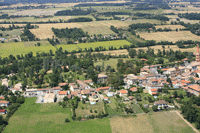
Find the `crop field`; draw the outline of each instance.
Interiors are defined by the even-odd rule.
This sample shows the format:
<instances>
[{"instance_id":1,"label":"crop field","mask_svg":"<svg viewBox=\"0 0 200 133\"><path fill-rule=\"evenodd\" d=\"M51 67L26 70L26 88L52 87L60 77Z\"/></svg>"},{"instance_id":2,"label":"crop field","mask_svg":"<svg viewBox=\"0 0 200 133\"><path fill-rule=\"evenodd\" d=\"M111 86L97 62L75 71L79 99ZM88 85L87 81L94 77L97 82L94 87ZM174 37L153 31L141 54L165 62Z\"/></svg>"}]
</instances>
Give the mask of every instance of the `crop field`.
<instances>
[{"instance_id":1,"label":"crop field","mask_svg":"<svg viewBox=\"0 0 200 133\"><path fill-rule=\"evenodd\" d=\"M35 46L36 43L37 45L37 41L33 42L26 42L8 43L1 43L0 46L0 56L3 57L7 57L11 54L15 56L17 55L26 54L32 51L34 56L35 54L36 56L36 52L49 52L49 50L52 50L54 52L56 51L56 47L54 47L51 45L46 41L39 41L41 44L41 46ZM86 43L82 43L75 45L76 44L66 45L58 45L57 48L58 48L62 47L64 51L65 50L70 51L77 50L80 48L82 48L83 49L92 47L93 48L101 46L107 48L108 48L111 46L119 48L121 46L126 45L130 45L130 43L128 41L124 40L118 40L114 41L108 41L102 42ZM107 52L106 50L105 52Z\"/></svg>"},{"instance_id":2,"label":"crop field","mask_svg":"<svg viewBox=\"0 0 200 133\"><path fill-rule=\"evenodd\" d=\"M52 27L61 29L62 28L67 28L65 27L72 28L76 27L78 28L82 28L86 33L87 31L90 35L97 34L103 34L101 35L111 34L113 33L114 35L114 32L110 30L110 26L112 25L116 27L127 27L131 24L136 23L145 23L147 22L155 24L160 24L160 21L152 19L151 20L147 19L137 19L139 20L127 21L120 21L116 20L104 21L98 21L88 22L70 23L64 23L46 24L36 24L40 27L36 29L31 29L30 31L34 34L35 34L37 38L43 39L52 38L53 35L54 37L54 34L51 29Z\"/></svg>"},{"instance_id":3,"label":"crop field","mask_svg":"<svg viewBox=\"0 0 200 133\"><path fill-rule=\"evenodd\" d=\"M110 118L110 120L112 131L114 133L120 132L133 133L143 132L154 133L166 132L166 133L170 132L171 133L194 133L194 132L191 127L190 127L174 112L157 112L157 113L141 115L139 115L136 117L122 118L124 117L116 117Z\"/></svg>"},{"instance_id":4,"label":"crop field","mask_svg":"<svg viewBox=\"0 0 200 133\"><path fill-rule=\"evenodd\" d=\"M145 39L146 40L154 40L158 42L163 41L169 41L176 42L182 40L187 40L200 41L200 37L194 34L193 34L189 31L181 31L175 32L177 31L173 31L169 32L162 32L146 33L139 33L140 37Z\"/></svg>"},{"instance_id":5,"label":"crop field","mask_svg":"<svg viewBox=\"0 0 200 133\"><path fill-rule=\"evenodd\" d=\"M155 25L156 29L162 28L160 29L169 28L172 30L176 30L176 28L180 29L181 27L181 29L186 28L184 26L180 25L158 25L160 26L156 26Z\"/></svg>"},{"instance_id":6,"label":"crop field","mask_svg":"<svg viewBox=\"0 0 200 133\"><path fill-rule=\"evenodd\" d=\"M16 111L14 115L10 118L9 123L6 127L3 132L6 133L16 132L25 133L30 132L28 133L44 132L42 133L56 132L67 133L65 132L72 133L82 133L93 132L91 133L102 132L111 133L111 131L110 122L108 118L101 119L97 119L79 122L80 121L72 121L71 116L71 112L69 108L64 108L60 107L57 103L37 104L35 103L36 99L37 98L26 98L26 100L24 104ZM65 118L67 118L71 121L69 123L65 123Z\"/></svg>"}]
</instances>

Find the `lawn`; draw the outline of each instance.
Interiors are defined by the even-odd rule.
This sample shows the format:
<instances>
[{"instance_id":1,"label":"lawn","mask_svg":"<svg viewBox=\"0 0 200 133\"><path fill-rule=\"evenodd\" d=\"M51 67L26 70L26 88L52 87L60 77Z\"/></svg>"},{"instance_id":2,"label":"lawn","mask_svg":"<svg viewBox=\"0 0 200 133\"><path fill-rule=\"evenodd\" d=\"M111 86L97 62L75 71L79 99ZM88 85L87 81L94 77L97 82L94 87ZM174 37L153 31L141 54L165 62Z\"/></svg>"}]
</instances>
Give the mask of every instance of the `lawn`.
<instances>
[{"instance_id":1,"label":"lawn","mask_svg":"<svg viewBox=\"0 0 200 133\"><path fill-rule=\"evenodd\" d=\"M79 122L80 121L72 121L71 116L71 112L69 108L64 108L64 109L57 104L58 103L37 104L35 102L36 98L26 98L26 100L24 104L16 111L14 115L10 118L9 123L3 132L6 133L16 132L25 133L29 132L30 133L41 132L45 133L53 132L51 133L60 132L67 133L65 132L72 133L78 133L95 132L93 133L100 132L104 132L108 133L111 132L110 123L109 119L107 118L101 119L97 119ZM67 123L64 122L65 118L69 118L71 122Z\"/></svg>"},{"instance_id":2,"label":"lawn","mask_svg":"<svg viewBox=\"0 0 200 133\"><path fill-rule=\"evenodd\" d=\"M170 133L194 133L194 132L191 127L189 127L175 112L171 112L167 111L169 112L159 112L151 114L138 115L137 117L131 117L127 118L117 117L110 118L110 120L112 131L114 133L120 132L133 133L143 132L154 133L159 133L163 132Z\"/></svg>"}]
</instances>

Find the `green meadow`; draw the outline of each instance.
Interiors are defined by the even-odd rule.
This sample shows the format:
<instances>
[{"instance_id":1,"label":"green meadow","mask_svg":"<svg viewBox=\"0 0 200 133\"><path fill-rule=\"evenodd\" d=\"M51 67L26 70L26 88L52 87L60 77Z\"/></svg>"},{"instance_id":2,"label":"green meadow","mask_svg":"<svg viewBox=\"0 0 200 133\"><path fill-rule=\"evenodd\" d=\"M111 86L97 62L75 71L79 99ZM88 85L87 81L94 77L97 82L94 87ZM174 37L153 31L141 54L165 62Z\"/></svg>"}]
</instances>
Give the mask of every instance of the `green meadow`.
<instances>
[{"instance_id":1,"label":"green meadow","mask_svg":"<svg viewBox=\"0 0 200 133\"><path fill-rule=\"evenodd\" d=\"M34 45L38 43L36 42L21 42L5 43L1 43L0 46L0 57L7 57L11 54L15 56L17 55L26 54L32 51L34 56L35 54L36 56L36 52L49 52L49 50L56 51L56 47L58 48L62 47L64 51L65 50L70 51L81 49L80 48L84 50L85 48L89 48L91 47L93 48L101 46L107 48L107 49L111 46L118 48L121 46L125 45L129 45L132 44L125 40L118 40L114 41L109 41L101 42L87 43L73 44L67 45L69 44L64 44L58 45L55 47L51 45L46 41L40 41L41 45L42 46L36 46Z\"/></svg>"},{"instance_id":2,"label":"green meadow","mask_svg":"<svg viewBox=\"0 0 200 133\"><path fill-rule=\"evenodd\" d=\"M97 119L90 120L86 121L72 121L70 108L63 108L58 105L58 103L54 103L40 104L35 103L36 99L37 98L26 98L26 100L24 104L16 111L14 115L10 118L9 123L6 127L3 132L6 133L16 132L17 133L34 133L38 132L47 133L78 133L89 133L87 132L94 133L111 133L111 128L109 118ZM67 118L71 121L69 123L65 123L65 118Z\"/></svg>"}]
</instances>

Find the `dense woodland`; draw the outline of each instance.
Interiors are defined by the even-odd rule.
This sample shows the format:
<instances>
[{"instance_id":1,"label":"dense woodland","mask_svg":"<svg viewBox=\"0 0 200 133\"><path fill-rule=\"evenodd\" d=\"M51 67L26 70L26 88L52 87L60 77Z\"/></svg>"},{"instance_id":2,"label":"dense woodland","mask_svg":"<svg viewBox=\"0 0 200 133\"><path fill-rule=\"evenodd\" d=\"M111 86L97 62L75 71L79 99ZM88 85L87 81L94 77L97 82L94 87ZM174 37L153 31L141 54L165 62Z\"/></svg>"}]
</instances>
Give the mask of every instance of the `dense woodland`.
<instances>
[{"instance_id":1,"label":"dense woodland","mask_svg":"<svg viewBox=\"0 0 200 133\"><path fill-rule=\"evenodd\" d=\"M178 17L183 18L185 18L191 20L200 20L200 13L181 13L183 14L179 13L178 16Z\"/></svg>"},{"instance_id":2,"label":"dense woodland","mask_svg":"<svg viewBox=\"0 0 200 133\"><path fill-rule=\"evenodd\" d=\"M59 11L54 14L56 16L76 16L83 15L87 15L91 13L95 12L95 11L91 9L87 9L86 11L81 9L74 9L72 10L67 10Z\"/></svg>"}]
</instances>

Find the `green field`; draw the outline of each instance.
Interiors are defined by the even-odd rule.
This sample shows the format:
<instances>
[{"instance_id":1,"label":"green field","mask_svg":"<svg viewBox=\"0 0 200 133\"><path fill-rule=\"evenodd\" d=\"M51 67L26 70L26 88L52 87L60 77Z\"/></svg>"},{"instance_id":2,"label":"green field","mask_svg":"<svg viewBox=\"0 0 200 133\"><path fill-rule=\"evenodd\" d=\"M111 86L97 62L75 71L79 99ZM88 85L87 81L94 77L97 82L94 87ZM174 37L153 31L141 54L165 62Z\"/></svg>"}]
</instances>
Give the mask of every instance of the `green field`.
<instances>
[{"instance_id":1,"label":"green field","mask_svg":"<svg viewBox=\"0 0 200 133\"><path fill-rule=\"evenodd\" d=\"M32 51L34 56L35 54L36 56L36 52L49 52L49 50L56 51L56 47L54 47L51 45L46 41L43 41L41 42L42 46L36 46L35 48L35 44L38 42L26 42L8 43L1 43L0 46L0 57L7 57L11 54L15 56L17 55L26 54ZM101 46L107 48L108 48L111 46L119 48L121 46L126 45L130 45L130 43L128 41L124 40L118 40L114 41L107 41L103 42L85 43L81 43L76 45L74 44L69 45L61 44L63 45L58 45L57 48L58 48L62 47L64 51L65 50L70 51L77 50L80 48L82 48L83 49L92 47L93 48Z\"/></svg>"},{"instance_id":2,"label":"green field","mask_svg":"<svg viewBox=\"0 0 200 133\"><path fill-rule=\"evenodd\" d=\"M108 118L100 119L96 119L85 121L72 121L71 116L71 112L69 108L64 108L64 109L56 104L58 103L37 104L35 102L36 98L26 98L26 100L24 104L16 111L14 115L10 118L9 123L6 127L3 132L6 133L16 132L19 133L34 133L38 132L47 133L56 133L61 132L66 133L86 133L90 132L95 133L99 132L106 133L110 133L111 131L110 122ZM69 118L70 122L69 123L65 123L65 118Z\"/></svg>"}]
</instances>

